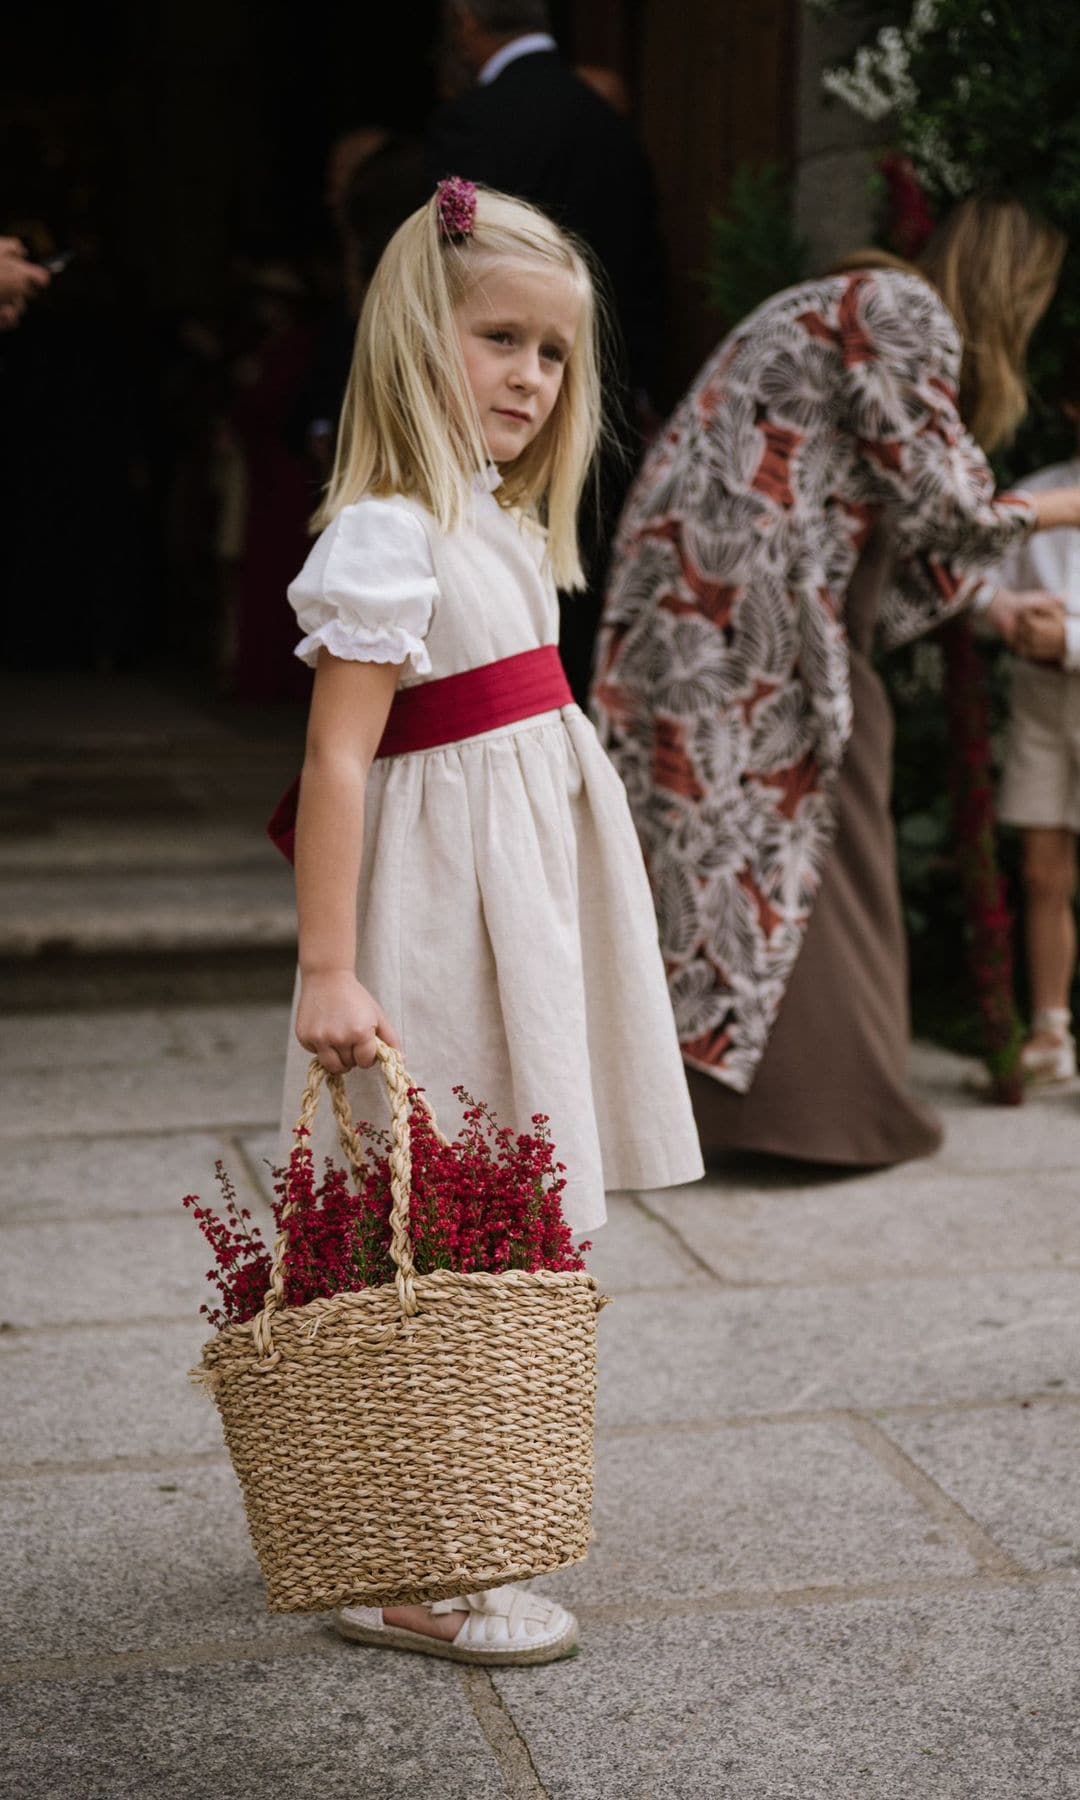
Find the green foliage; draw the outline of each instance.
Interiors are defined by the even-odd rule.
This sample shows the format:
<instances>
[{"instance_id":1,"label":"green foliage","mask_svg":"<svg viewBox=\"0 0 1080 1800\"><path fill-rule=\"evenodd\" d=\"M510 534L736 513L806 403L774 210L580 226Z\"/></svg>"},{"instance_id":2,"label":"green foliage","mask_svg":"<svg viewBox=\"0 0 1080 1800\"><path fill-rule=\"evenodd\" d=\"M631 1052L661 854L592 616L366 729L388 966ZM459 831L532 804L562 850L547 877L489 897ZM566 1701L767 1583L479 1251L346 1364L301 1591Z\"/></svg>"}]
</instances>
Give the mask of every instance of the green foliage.
<instances>
[{"instance_id":1,"label":"green foliage","mask_svg":"<svg viewBox=\"0 0 1080 1800\"><path fill-rule=\"evenodd\" d=\"M725 211L711 216L709 258L704 280L710 304L728 325L738 322L772 294L805 278L809 265L809 246L797 233L793 224L790 187L777 165L741 166L733 177Z\"/></svg>"},{"instance_id":2,"label":"green foliage","mask_svg":"<svg viewBox=\"0 0 1080 1800\"><path fill-rule=\"evenodd\" d=\"M857 12L867 25L864 47L827 85L870 117L875 90L894 94L895 145L909 154L939 217L964 194L982 192L1015 197L1062 228L1077 247L1069 255L1057 299L1032 348L1032 407L1015 444L999 459L998 476L1005 484L1075 451L1075 438L1056 403L1063 361L1080 328L1080 4L1072 0L831 0L825 10ZM976 1049L977 1033L962 958L966 926L953 863L951 811L946 790L947 754L944 711L940 694L915 665L918 648L882 667L897 713L895 796L901 877L912 950L916 1022L963 1048ZM1007 658L987 645L997 742L1001 741L1007 706ZM1014 903L1018 900L1016 838L1004 833L1001 854Z\"/></svg>"},{"instance_id":3,"label":"green foliage","mask_svg":"<svg viewBox=\"0 0 1080 1800\"><path fill-rule=\"evenodd\" d=\"M1057 402L1062 365L1080 325L1080 0L811 0L818 10L857 16L865 24L862 65L855 54L838 73L848 103L872 117L875 95L893 95L894 146L908 153L939 216L968 192L1013 195L1063 228L1073 242L1055 305L1032 346L1032 408L1015 444L999 459L998 476L1005 484L1075 451L1075 433L1064 424ZM889 658L882 669L897 715L895 794L900 870L912 955L916 1025L967 1051L978 1052L980 1036L964 960L966 926L954 860L945 713L932 641ZM734 324L771 294L804 278L810 266L809 248L794 229L788 184L775 166L738 170L724 212L712 217L706 290L723 323ZM987 643L996 734L1000 744L1007 708L1007 657ZM1016 839L1006 832L1001 853L1014 902L1018 899ZM887 241L887 222L881 218L881 242Z\"/></svg>"},{"instance_id":4,"label":"green foliage","mask_svg":"<svg viewBox=\"0 0 1080 1800\"><path fill-rule=\"evenodd\" d=\"M940 200L954 197L935 176L934 145L941 145L951 162L969 171L969 188L1014 194L1070 230L1080 221L1080 110L1076 107L1080 70L1080 9L1073 0L937 0L933 25L913 46L909 73L918 98L900 117L900 141L913 155L932 194Z\"/></svg>"},{"instance_id":5,"label":"green foliage","mask_svg":"<svg viewBox=\"0 0 1080 1800\"><path fill-rule=\"evenodd\" d=\"M895 714L894 797L899 872L912 973L912 1005L916 1030L968 1055L983 1054L982 1026L973 999L967 957L968 925L960 888L949 780L950 756L940 647L932 636L891 654L880 666ZM982 649L989 673L994 747L1000 749L1008 715L1008 658L993 640L984 640ZM1001 840L1000 858L1014 903L1017 898L1018 844L1011 832ZM1016 967L1022 984L1021 958Z\"/></svg>"}]
</instances>

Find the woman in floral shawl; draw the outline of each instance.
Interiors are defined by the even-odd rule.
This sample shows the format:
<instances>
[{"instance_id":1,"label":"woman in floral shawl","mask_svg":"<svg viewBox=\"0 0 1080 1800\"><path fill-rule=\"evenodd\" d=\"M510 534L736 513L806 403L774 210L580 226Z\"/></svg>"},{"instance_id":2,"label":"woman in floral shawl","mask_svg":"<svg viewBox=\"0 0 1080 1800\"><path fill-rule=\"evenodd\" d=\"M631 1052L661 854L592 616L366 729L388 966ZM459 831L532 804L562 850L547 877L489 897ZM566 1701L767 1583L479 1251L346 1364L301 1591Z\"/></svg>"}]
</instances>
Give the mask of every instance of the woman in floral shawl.
<instances>
[{"instance_id":1,"label":"woman in floral shawl","mask_svg":"<svg viewBox=\"0 0 1080 1800\"><path fill-rule=\"evenodd\" d=\"M604 741L625 782L650 870L676 1018L706 1151L739 1146L839 1164L890 1164L932 1151L941 1140L937 1120L906 1091L907 973L890 813L892 730L886 697L869 659L875 627L886 645L901 645L979 599L982 572L1035 529L1080 522L1080 488L1031 497L997 495L984 452L1010 437L1026 407L1023 365L1027 343L1054 290L1065 248L1061 235L1012 201L963 202L915 269L879 253L859 253L838 273L774 296L729 335L709 360L648 456L622 518L600 640L594 702ZM1009 639L1023 597L998 594L987 609L989 624Z\"/></svg>"}]
</instances>

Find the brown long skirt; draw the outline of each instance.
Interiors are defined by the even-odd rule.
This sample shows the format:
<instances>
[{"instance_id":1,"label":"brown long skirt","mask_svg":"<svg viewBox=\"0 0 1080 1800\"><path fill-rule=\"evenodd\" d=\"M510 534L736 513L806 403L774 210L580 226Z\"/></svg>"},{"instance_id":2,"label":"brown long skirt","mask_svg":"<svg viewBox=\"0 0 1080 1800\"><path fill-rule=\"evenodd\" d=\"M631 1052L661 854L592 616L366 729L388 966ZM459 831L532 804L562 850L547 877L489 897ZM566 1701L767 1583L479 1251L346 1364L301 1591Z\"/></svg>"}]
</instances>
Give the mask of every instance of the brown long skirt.
<instances>
[{"instance_id":1,"label":"brown long skirt","mask_svg":"<svg viewBox=\"0 0 1080 1800\"><path fill-rule=\"evenodd\" d=\"M819 1162L864 1166L891 1165L933 1153L942 1142L939 1121L908 1091L906 1073L910 1039L907 959L891 812L893 721L885 691L861 645L870 638L881 569L878 564L848 597L854 730L838 782L838 829L802 948L751 1089L745 1096L697 1070L686 1071L705 1157L730 1149L752 1150Z\"/></svg>"}]
</instances>

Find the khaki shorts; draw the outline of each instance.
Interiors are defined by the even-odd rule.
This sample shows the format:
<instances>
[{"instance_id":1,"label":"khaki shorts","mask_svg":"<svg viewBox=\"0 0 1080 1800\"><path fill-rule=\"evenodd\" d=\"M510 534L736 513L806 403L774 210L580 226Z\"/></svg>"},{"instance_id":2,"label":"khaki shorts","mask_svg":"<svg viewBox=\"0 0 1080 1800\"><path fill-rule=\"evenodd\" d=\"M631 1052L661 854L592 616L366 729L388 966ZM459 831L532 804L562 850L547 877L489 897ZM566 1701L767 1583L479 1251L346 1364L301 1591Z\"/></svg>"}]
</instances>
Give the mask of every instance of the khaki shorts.
<instances>
[{"instance_id":1,"label":"khaki shorts","mask_svg":"<svg viewBox=\"0 0 1080 1800\"><path fill-rule=\"evenodd\" d=\"M1001 822L1020 827L1061 827L1080 833L1080 674L1018 661L1013 672L1010 721L998 811Z\"/></svg>"}]
</instances>

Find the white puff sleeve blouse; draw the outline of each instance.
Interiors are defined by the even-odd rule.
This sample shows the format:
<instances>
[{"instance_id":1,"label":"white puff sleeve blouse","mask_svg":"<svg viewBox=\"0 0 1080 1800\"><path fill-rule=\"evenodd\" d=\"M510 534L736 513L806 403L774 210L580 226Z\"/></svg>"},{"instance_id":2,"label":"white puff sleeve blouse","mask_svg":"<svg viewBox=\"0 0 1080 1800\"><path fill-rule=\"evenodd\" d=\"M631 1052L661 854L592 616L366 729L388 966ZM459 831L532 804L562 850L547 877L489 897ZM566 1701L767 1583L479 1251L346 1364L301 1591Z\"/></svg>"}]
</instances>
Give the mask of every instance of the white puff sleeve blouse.
<instances>
[{"instance_id":1,"label":"white puff sleeve blouse","mask_svg":"<svg viewBox=\"0 0 1080 1800\"><path fill-rule=\"evenodd\" d=\"M432 665L425 643L438 590L427 535L417 514L401 500L369 497L343 509L317 539L303 567L286 592L304 635L294 654L313 668L323 647L342 660L401 664L410 663L417 676L429 673Z\"/></svg>"}]
</instances>

